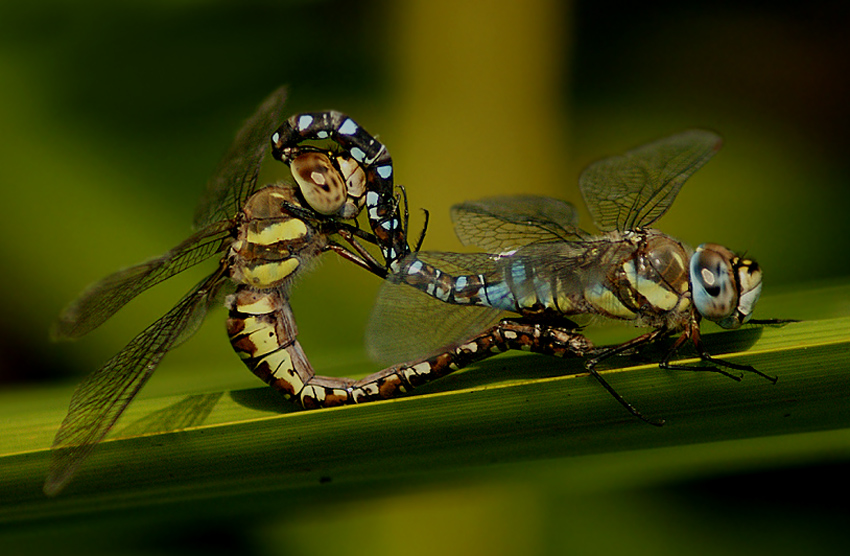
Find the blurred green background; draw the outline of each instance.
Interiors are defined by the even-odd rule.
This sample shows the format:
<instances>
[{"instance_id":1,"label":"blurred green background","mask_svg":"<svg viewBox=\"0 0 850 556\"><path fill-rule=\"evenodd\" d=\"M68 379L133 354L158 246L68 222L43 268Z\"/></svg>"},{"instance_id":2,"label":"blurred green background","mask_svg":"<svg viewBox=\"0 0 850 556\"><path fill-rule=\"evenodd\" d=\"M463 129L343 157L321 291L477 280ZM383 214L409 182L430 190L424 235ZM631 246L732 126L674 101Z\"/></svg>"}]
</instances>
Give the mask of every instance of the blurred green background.
<instances>
[{"instance_id":1,"label":"blurred green background","mask_svg":"<svg viewBox=\"0 0 850 556\"><path fill-rule=\"evenodd\" d=\"M291 85L289 113L333 108L346 112L387 144L396 164L396 182L406 186L412 207L431 211L425 249L458 249L447 212L451 204L492 194L538 193L580 202L576 176L588 162L688 127L707 127L724 136L725 149L690 181L659 228L694 245L708 240L749 252L766 270L765 294L791 291L814 282L840 281L850 275L850 261L840 246L850 235L848 200L850 11L844 2L813 2L777 7L757 2L458 2L416 0L407 2L165 0L133 3L44 1L0 5L0 176L5 200L0 249L6 317L0 320L0 380L7 396L50 382L70 387L161 314L212 267L199 268L154 289L81 343L50 345L46 330L61 308L91 282L115 270L162 253L188 236L195 201L240 123L279 84ZM728 527L731 517L747 520L740 507L763 510L767 504L743 505L794 473L734 477L717 489L708 484L665 484L645 491L549 492L544 465L508 470L508 477L450 482L427 490L387 492L363 502L348 500L291 516L277 515L248 527L236 516L221 523L194 523L175 546L185 548L214 530L227 540L217 546L297 554L331 549L292 539L320 538L330 528L347 540L380 522L392 530L428 537L414 548L421 553L536 553L555 547L591 552L599 539L610 549L676 552L695 530ZM324 374L346 374L348 360L363 361L362 336L378 280L331 256L324 263L297 285L292 298L302 343L315 367ZM218 311L192 340L167 357L149 388L164 388L179 376L199 378L208 367L232 366L232 377L221 389L259 386L233 354L223 335L223 313ZM840 508L835 506L814 514L827 530ZM270 162L263 174L267 181L285 176L285 168ZM787 511L806 514L812 501L802 495ZM393 553L393 543L377 542L370 553ZM51 398L51 407L66 408L68 395ZM158 531L156 520L148 516L144 526ZM171 534L151 538L174 543ZM741 553L759 549L743 542Z\"/></svg>"}]
</instances>

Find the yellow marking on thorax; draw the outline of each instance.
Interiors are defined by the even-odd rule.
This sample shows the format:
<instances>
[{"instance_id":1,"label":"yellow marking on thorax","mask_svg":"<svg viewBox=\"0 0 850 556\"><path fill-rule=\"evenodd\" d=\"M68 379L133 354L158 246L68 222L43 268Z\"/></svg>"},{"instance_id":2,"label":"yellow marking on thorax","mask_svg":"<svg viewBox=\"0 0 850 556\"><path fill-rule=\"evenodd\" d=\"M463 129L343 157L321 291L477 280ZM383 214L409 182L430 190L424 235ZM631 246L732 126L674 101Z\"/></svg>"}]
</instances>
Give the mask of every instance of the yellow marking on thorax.
<instances>
[{"instance_id":1,"label":"yellow marking on thorax","mask_svg":"<svg viewBox=\"0 0 850 556\"><path fill-rule=\"evenodd\" d=\"M258 287L268 287L277 283L289 276L295 271L299 264L299 260L293 257L279 262L270 262L244 268L243 273L244 277L248 284Z\"/></svg>"},{"instance_id":2,"label":"yellow marking on thorax","mask_svg":"<svg viewBox=\"0 0 850 556\"><path fill-rule=\"evenodd\" d=\"M604 315L627 319L635 319L637 314L625 307L619 299L608 289L600 285L585 290L584 296L587 301Z\"/></svg>"},{"instance_id":3,"label":"yellow marking on thorax","mask_svg":"<svg viewBox=\"0 0 850 556\"><path fill-rule=\"evenodd\" d=\"M556 305L555 309L565 314L569 314L577 309L571 296L567 295L558 295L556 301Z\"/></svg>"},{"instance_id":4,"label":"yellow marking on thorax","mask_svg":"<svg viewBox=\"0 0 850 556\"><path fill-rule=\"evenodd\" d=\"M627 279L634 290L644 297L654 307L666 311L673 309L679 302L680 296L667 288L665 284L656 282L639 275L636 271L632 261L628 261L623 266Z\"/></svg>"},{"instance_id":5,"label":"yellow marking on thorax","mask_svg":"<svg viewBox=\"0 0 850 556\"><path fill-rule=\"evenodd\" d=\"M281 242L289 241L302 238L306 236L308 232L306 224L300 219L292 218L283 221L267 224L259 231L248 230L247 235L247 240L251 243L266 246Z\"/></svg>"},{"instance_id":6,"label":"yellow marking on thorax","mask_svg":"<svg viewBox=\"0 0 850 556\"><path fill-rule=\"evenodd\" d=\"M517 299L517 303L519 307L524 308L529 308L533 306L538 302L537 293L532 291L523 297Z\"/></svg>"},{"instance_id":7,"label":"yellow marking on thorax","mask_svg":"<svg viewBox=\"0 0 850 556\"><path fill-rule=\"evenodd\" d=\"M570 314L578 309L573 295L571 295L571 288L560 277L556 277L555 285L554 298L555 305L553 309L557 310L564 314Z\"/></svg>"}]
</instances>

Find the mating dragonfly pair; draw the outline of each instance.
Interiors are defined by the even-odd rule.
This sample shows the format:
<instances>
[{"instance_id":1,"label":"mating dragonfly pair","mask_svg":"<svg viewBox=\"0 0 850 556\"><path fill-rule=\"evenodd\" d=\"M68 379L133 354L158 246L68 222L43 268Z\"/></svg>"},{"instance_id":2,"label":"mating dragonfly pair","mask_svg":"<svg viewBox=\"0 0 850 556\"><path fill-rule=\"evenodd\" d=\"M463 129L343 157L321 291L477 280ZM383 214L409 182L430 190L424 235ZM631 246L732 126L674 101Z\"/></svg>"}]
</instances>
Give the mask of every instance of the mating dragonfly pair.
<instances>
[{"instance_id":1,"label":"mating dragonfly pair","mask_svg":"<svg viewBox=\"0 0 850 556\"><path fill-rule=\"evenodd\" d=\"M574 207L560 200L526 196L494 198L454 206L453 218L459 238L484 250L473 254L422 252L408 244L407 199L394 189L392 161L386 147L338 111L295 115L279 126L286 92L279 88L244 125L209 183L195 216L196 233L163 256L116 273L91 286L61 314L52 332L55 339L75 339L96 328L142 291L210 257L220 256L218 268L78 387L53 444L53 460L44 491L52 495L61 490L96 444L105 436L153 372L164 355L194 333L210 307L223 298L228 311L227 330L233 348L253 373L308 409L390 398L494 354L516 349L558 356L587 357L585 368L632 414L649 422L608 384L595 368L600 361L673 333L681 334L660 363L663 368L709 369L740 379L721 368L748 371L775 380L751 367L712 358L701 345L699 327L702 317L732 329L750 320L762 286L758 264L711 243L695 250L649 226L667 211L684 182L720 148L720 138L706 131L685 132L593 164L581 175L580 188L601 236L581 231ZM369 350L378 358L404 361L358 380L316 375L299 343L288 296L293 279L321 253L332 251L385 280L369 326ZM594 348L571 318L594 314L653 329L620 346ZM274 158L289 165L294 182L257 187L259 168L268 150L269 138ZM689 339L710 367L674 365L670 362L677 349ZM355 218L365 209L371 231L360 229ZM364 241L379 247L382 262L363 246ZM410 328L418 323L428 327L427 335ZM507 311L519 316L498 320Z\"/></svg>"}]
</instances>

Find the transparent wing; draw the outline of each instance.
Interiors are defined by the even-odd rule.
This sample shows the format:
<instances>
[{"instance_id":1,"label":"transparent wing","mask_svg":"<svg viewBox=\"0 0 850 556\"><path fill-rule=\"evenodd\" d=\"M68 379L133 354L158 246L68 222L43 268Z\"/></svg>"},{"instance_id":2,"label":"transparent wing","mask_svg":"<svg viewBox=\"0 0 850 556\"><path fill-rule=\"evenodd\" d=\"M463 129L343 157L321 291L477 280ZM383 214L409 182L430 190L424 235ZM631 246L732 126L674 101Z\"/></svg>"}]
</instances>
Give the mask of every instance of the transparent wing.
<instances>
[{"instance_id":1,"label":"transparent wing","mask_svg":"<svg viewBox=\"0 0 850 556\"><path fill-rule=\"evenodd\" d=\"M271 135L282 121L282 112L286 97L286 87L281 87L271 94L260 106L253 116L249 118L238 132L234 141L221 161L207 185L206 190L196 209L193 225L198 229L220 220L231 219L241 208L245 200L255 191L261 164L269 147Z\"/></svg>"},{"instance_id":2,"label":"transparent wing","mask_svg":"<svg viewBox=\"0 0 850 556\"><path fill-rule=\"evenodd\" d=\"M585 238L587 234L577 228L578 216L575 207L566 201L545 197L520 195L495 197L459 204L452 207L451 213L457 235L464 245L474 245L491 253L501 253L532 243L552 241L573 241Z\"/></svg>"},{"instance_id":3,"label":"transparent wing","mask_svg":"<svg viewBox=\"0 0 850 556\"><path fill-rule=\"evenodd\" d=\"M407 257L406 261L417 259L433 266L443 272L454 276L470 274L486 274L500 271L499 261L505 257L484 253L423 252L412 253ZM400 281L400 275L396 273L387 278L395 283ZM403 262L402 268L407 263Z\"/></svg>"},{"instance_id":4,"label":"transparent wing","mask_svg":"<svg viewBox=\"0 0 850 556\"><path fill-rule=\"evenodd\" d=\"M668 210L685 181L720 149L722 142L721 138L712 132L701 130L689 130L642 146L621 155L611 157L591 164L580 176L579 183L582 194L597 227L604 231L618 230L622 231L649 226Z\"/></svg>"},{"instance_id":5,"label":"transparent wing","mask_svg":"<svg viewBox=\"0 0 850 556\"><path fill-rule=\"evenodd\" d=\"M52 339L74 339L83 336L104 322L133 298L147 289L204 260L223 250L227 244L232 223L224 221L210 226L196 233L163 256L117 272L91 285L60 314L59 318L51 328Z\"/></svg>"},{"instance_id":6,"label":"transparent wing","mask_svg":"<svg viewBox=\"0 0 850 556\"><path fill-rule=\"evenodd\" d=\"M148 414L120 430L119 434L124 437L158 433L164 433L182 430L191 427L202 425L223 395L223 391L203 394L190 395L167 407Z\"/></svg>"},{"instance_id":7,"label":"transparent wing","mask_svg":"<svg viewBox=\"0 0 850 556\"><path fill-rule=\"evenodd\" d=\"M54 440L49 474L44 487L45 493L52 496L61 490L94 447L108 432L154 371L162 358L168 351L192 335L200 325L223 280L221 270L194 287L175 307L137 336L120 352L78 386L72 397L69 410Z\"/></svg>"},{"instance_id":8,"label":"transparent wing","mask_svg":"<svg viewBox=\"0 0 850 556\"><path fill-rule=\"evenodd\" d=\"M499 320L502 311L485 307L447 304L410 286L400 283L397 275L391 275L389 279L383 282L367 327L366 336L367 349L372 359L383 364L391 364L414 360L446 350L481 332ZM493 271L494 265L489 255L423 252L412 255L446 272L458 274L468 274Z\"/></svg>"}]
</instances>

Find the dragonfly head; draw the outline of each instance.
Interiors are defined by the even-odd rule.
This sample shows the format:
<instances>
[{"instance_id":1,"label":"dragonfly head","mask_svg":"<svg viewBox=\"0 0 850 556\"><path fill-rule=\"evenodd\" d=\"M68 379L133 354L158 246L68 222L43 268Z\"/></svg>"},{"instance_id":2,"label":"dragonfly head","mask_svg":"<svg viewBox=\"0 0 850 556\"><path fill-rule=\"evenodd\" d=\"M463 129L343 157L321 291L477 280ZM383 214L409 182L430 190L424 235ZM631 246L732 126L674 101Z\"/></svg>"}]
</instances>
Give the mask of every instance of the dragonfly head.
<instances>
[{"instance_id":1,"label":"dragonfly head","mask_svg":"<svg viewBox=\"0 0 850 556\"><path fill-rule=\"evenodd\" d=\"M366 176L364 171L354 159L343 155L331 157L325 152L306 150L291 160L290 165L292 174L309 206L321 215L338 215L344 218L355 218L363 206L349 198L361 199L366 190Z\"/></svg>"},{"instance_id":2,"label":"dragonfly head","mask_svg":"<svg viewBox=\"0 0 850 556\"><path fill-rule=\"evenodd\" d=\"M762 286L762 273L757 263L750 259L744 259L724 247L714 244L701 244L690 260L690 279L694 305L699 313L705 318L715 322L724 328L733 329L750 320L755 305L759 297Z\"/></svg>"}]
</instances>

